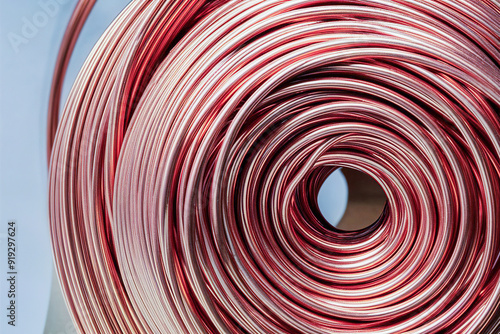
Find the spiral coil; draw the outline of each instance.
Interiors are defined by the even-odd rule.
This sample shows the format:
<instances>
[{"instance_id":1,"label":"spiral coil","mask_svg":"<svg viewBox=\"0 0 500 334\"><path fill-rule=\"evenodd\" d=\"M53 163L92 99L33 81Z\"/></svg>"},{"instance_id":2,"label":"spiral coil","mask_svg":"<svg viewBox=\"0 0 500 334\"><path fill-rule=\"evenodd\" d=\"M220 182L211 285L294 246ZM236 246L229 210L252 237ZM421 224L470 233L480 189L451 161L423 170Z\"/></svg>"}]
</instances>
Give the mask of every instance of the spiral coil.
<instances>
[{"instance_id":1,"label":"spiral coil","mask_svg":"<svg viewBox=\"0 0 500 334\"><path fill-rule=\"evenodd\" d=\"M50 166L50 221L57 270L75 325L83 333L495 333L499 323L500 277L498 258L500 254L500 7L493 1L291 0L219 1L133 1L112 23L91 52L72 89L56 130ZM356 169L373 177L386 192L387 204L382 216L365 230L346 232L328 226L315 203L321 183L338 167ZM63 71L58 70L52 94L58 93ZM51 119L57 119L57 104L51 106ZM64 50L68 54L72 39L67 38Z\"/></svg>"}]
</instances>

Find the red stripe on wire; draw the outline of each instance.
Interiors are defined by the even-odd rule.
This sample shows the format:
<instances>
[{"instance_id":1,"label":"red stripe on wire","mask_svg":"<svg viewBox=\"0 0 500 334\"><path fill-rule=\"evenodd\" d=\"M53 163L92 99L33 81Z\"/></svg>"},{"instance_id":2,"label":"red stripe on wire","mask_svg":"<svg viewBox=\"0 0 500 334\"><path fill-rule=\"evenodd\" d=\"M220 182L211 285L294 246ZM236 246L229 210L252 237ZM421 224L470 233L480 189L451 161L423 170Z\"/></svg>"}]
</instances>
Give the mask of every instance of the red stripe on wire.
<instances>
[{"instance_id":1,"label":"red stripe on wire","mask_svg":"<svg viewBox=\"0 0 500 334\"><path fill-rule=\"evenodd\" d=\"M133 1L108 28L85 62L66 103L51 150L49 206L52 236L57 270L73 319L82 333L380 333L495 332L499 325L500 280L498 258L500 251L500 67L500 10L495 2L380 0L344 1L264 0L260 1ZM338 167L354 168L373 177L384 188L388 201L383 214L376 223L361 231L345 232L329 227L317 208L316 198L323 179ZM62 77L75 39L84 17L71 22L62 47L53 84L48 137L56 124Z\"/></svg>"}]
</instances>

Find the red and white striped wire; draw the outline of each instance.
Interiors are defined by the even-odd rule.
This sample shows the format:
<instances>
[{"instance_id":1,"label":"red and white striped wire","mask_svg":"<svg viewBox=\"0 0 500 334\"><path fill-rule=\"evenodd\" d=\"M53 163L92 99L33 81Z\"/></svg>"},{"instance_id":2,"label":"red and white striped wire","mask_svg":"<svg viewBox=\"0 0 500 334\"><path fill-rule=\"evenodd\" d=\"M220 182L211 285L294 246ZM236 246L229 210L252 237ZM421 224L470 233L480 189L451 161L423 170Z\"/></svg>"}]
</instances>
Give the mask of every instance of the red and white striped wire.
<instances>
[{"instance_id":1,"label":"red and white striped wire","mask_svg":"<svg viewBox=\"0 0 500 334\"><path fill-rule=\"evenodd\" d=\"M57 270L76 328L83 333L496 333L500 326L500 7L498 1L460 0L297 0L135 1L125 8L99 40L80 71L57 124L60 89L71 50L93 2L80 1L66 34L55 73L49 117L50 187L49 197L51 232ZM355 169L372 176L384 188L388 201L381 218L365 230L346 232L330 227L319 211L316 198L323 180L339 166Z\"/></svg>"}]
</instances>

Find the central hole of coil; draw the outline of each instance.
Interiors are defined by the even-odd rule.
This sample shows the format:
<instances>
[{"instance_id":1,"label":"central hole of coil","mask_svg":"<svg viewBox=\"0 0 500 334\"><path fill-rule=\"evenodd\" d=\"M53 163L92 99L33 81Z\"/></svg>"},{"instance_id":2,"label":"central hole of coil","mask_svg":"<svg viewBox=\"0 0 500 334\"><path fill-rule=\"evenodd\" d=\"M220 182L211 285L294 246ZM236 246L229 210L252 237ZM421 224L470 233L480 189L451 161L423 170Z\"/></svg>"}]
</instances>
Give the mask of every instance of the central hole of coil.
<instances>
[{"instance_id":1,"label":"central hole of coil","mask_svg":"<svg viewBox=\"0 0 500 334\"><path fill-rule=\"evenodd\" d=\"M347 231L357 231L372 225L381 215L386 204L387 198L381 186L370 176L354 169L342 168L335 171L325 180L320 189L318 195L318 205L321 213L328 223L340 230Z\"/></svg>"}]
</instances>

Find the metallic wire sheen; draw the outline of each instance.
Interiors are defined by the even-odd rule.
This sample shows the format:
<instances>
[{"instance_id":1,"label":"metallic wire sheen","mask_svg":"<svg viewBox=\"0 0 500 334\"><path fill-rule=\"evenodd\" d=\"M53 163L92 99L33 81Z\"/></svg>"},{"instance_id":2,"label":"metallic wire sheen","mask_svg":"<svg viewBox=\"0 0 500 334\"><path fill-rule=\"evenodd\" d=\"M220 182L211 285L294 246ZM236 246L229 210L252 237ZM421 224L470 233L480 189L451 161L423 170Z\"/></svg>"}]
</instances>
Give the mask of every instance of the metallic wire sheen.
<instances>
[{"instance_id":1,"label":"metallic wire sheen","mask_svg":"<svg viewBox=\"0 0 500 334\"><path fill-rule=\"evenodd\" d=\"M499 333L500 319L500 7L497 1L463 0L291 0L131 1L98 41L80 71L57 124L62 79L75 41L93 1L79 2L62 45L52 87L49 123L50 180L49 199L51 232L57 270L74 324L83 333ZM387 204L381 217L366 229L348 232L332 228L320 214L316 198L323 180L338 167L354 168L373 177L386 192Z\"/></svg>"}]
</instances>

